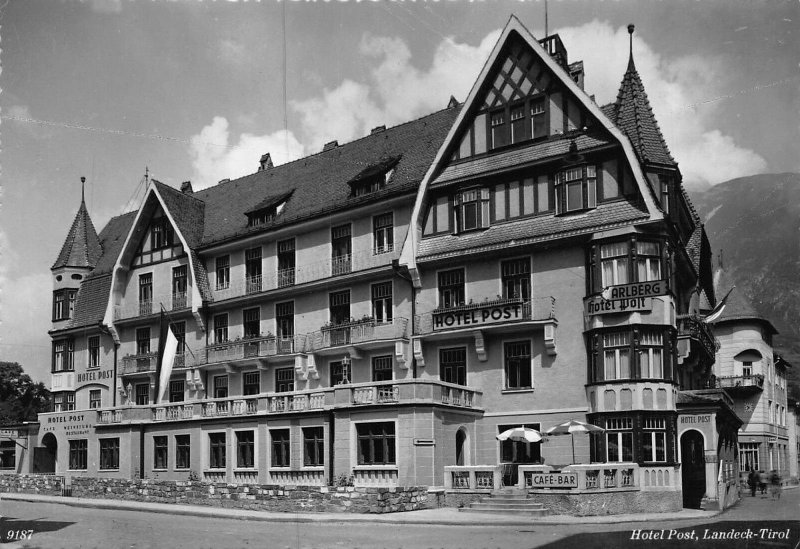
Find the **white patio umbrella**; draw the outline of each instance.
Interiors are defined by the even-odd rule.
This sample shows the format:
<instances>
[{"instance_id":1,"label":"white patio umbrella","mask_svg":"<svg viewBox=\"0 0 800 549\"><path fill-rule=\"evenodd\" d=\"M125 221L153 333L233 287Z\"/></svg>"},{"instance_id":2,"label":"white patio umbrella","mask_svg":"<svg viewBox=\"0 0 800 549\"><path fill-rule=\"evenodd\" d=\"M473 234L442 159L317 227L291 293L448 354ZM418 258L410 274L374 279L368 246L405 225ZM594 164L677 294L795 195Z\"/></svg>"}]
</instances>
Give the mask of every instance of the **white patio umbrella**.
<instances>
[{"instance_id":1,"label":"white patio umbrella","mask_svg":"<svg viewBox=\"0 0 800 549\"><path fill-rule=\"evenodd\" d=\"M538 431L531 428L520 426L504 431L496 436L497 439L503 441L508 440L524 442L538 442L543 439L542 434Z\"/></svg>"},{"instance_id":2,"label":"white patio umbrella","mask_svg":"<svg viewBox=\"0 0 800 549\"><path fill-rule=\"evenodd\" d=\"M572 443L573 463L575 462L574 433L581 433L604 432L605 429L585 422L572 419L546 430L546 434L551 435L563 435L570 434L572 437Z\"/></svg>"}]
</instances>

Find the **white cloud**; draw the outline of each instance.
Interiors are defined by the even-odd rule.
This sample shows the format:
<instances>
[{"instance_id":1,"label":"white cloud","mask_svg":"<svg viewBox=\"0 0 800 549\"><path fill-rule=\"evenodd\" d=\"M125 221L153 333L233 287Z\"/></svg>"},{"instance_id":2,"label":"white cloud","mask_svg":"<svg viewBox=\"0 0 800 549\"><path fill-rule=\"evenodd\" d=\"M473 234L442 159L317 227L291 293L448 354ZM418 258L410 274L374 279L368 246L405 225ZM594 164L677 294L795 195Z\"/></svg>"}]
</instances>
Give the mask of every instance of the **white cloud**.
<instances>
[{"instance_id":1,"label":"white cloud","mask_svg":"<svg viewBox=\"0 0 800 549\"><path fill-rule=\"evenodd\" d=\"M304 137L308 137L307 146L312 151L319 151L325 142L335 139L342 143L364 136L376 125L395 125L444 108L451 94L463 102L499 35L499 31L493 31L476 46L458 43L450 37L443 40L437 48L430 69L421 70L412 65L411 53L405 42L398 38L380 37L367 34L361 38L360 53L368 60L375 60L367 71L363 82L345 80L335 88L325 88L320 96L305 100L291 102L291 106L300 115Z\"/></svg>"},{"instance_id":2,"label":"white cloud","mask_svg":"<svg viewBox=\"0 0 800 549\"><path fill-rule=\"evenodd\" d=\"M222 61L232 64L239 65L243 64L245 61L245 55L246 49L244 44L230 39L224 39L220 41L218 48L218 54Z\"/></svg>"},{"instance_id":3,"label":"white cloud","mask_svg":"<svg viewBox=\"0 0 800 549\"><path fill-rule=\"evenodd\" d=\"M229 123L225 117L215 116L210 124L206 125L198 134L191 137L190 151L193 170L192 183L195 191L215 184L220 180L226 178L232 179L256 172L261 155L269 152L275 166L305 155L305 149L292 133L281 130L265 135L256 135L248 133L240 134L238 143L229 146Z\"/></svg>"},{"instance_id":4,"label":"white cloud","mask_svg":"<svg viewBox=\"0 0 800 549\"><path fill-rule=\"evenodd\" d=\"M696 54L667 61L651 48L644 38L634 35L634 60L655 115L670 150L678 163L686 183L690 185L712 185L737 177L763 172L766 168L766 161L756 153L736 144L731 136L722 134L715 123L721 113L715 103L704 103L700 109L692 107L716 96L717 75L723 68L721 60L701 56ZM589 94L595 94L599 105L614 101L628 61L628 35L626 27L613 28L609 23L596 21L581 26L558 29L569 53L570 60L583 60L586 73L586 89Z\"/></svg>"},{"instance_id":5,"label":"white cloud","mask_svg":"<svg viewBox=\"0 0 800 549\"><path fill-rule=\"evenodd\" d=\"M122 0L92 0L91 7L92 11L99 13L120 13L122 10Z\"/></svg>"}]
</instances>

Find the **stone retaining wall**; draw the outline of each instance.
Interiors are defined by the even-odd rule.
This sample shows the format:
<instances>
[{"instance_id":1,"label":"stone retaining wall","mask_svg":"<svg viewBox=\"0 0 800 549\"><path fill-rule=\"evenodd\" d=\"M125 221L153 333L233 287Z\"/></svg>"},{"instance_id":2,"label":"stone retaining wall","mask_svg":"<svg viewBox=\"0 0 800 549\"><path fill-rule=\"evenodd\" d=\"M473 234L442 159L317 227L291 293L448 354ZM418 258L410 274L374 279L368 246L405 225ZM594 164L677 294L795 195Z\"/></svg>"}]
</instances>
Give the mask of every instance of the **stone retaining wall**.
<instances>
[{"instance_id":1,"label":"stone retaining wall","mask_svg":"<svg viewBox=\"0 0 800 549\"><path fill-rule=\"evenodd\" d=\"M425 509L428 501L426 488L413 487L405 488L371 488L256 485L159 480L151 479L137 480L76 477L71 479L73 497L113 499L179 504L187 504L277 512L337 512L360 513L384 513Z\"/></svg>"},{"instance_id":2,"label":"stone retaining wall","mask_svg":"<svg viewBox=\"0 0 800 549\"><path fill-rule=\"evenodd\" d=\"M0 492L36 494L62 496L63 476L45 475L32 474L28 475L14 474L0 474Z\"/></svg>"}]
</instances>

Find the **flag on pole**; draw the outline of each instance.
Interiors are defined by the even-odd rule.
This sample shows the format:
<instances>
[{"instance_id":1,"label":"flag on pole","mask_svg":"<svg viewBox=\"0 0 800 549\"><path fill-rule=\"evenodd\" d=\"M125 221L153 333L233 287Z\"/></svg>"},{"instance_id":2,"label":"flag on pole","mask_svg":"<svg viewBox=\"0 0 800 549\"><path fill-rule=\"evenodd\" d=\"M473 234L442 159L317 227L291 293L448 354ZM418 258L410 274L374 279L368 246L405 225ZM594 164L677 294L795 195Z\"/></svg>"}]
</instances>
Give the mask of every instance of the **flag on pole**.
<instances>
[{"instance_id":1,"label":"flag on pole","mask_svg":"<svg viewBox=\"0 0 800 549\"><path fill-rule=\"evenodd\" d=\"M157 361L157 370L156 405L161 402L168 387L172 371L174 360L177 352L178 340L173 331L170 323L167 319L165 313L162 308L160 319L160 326L159 345Z\"/></svg>"},{"instance_id":2,"label":"flag on pole","mask_svg":"<svg viewBox=\"0 0 800 549\"><path fill-rule=\"evenodd\" d=\"M703 319L706 323L710 323L714 321L721 316L726 304L727 299L731 293L735 288L735 286L733 286L722 299L716 305L708 315Z\"/></svg>"}]
</instances>

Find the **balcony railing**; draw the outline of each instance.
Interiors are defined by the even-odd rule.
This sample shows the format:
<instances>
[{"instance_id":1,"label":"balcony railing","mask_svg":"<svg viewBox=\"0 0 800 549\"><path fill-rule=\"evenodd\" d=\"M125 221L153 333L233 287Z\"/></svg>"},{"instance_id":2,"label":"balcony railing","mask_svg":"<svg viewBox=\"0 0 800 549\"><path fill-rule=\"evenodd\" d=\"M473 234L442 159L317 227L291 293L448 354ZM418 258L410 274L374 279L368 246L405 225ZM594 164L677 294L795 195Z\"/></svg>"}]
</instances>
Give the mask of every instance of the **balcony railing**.
<instances>
[{"instance_id":1,"label":"balcony railing","mask_svg":"<svg viewBox=\"0 0 800 549\"><path fill-rule=\"evenodd\" d=\"M754 392L763 390L764 376L760 374L744 376L724 376L716 378L716 387L723 388L729 390L735 390L740 389L744 391L750 391Z\"/></svg>"},{"instance_id":2,"label":"balcony railing","mask_svg":"<svg viewBox=\"0 0 800 549\"><path fill-rule=\"evenodd\" d=\"M370 342L405 338L409 337L407 333L408 319L397 317L390 322L378 323L372 319L364 321L357 321L326 327L319 331L309 334L309 352L337 346L362 344Z\"/></svg>"},{"instance_id":3,"label":"balcony railing","mask_svg":"<svg viewBox=\"0 0 800 549\"><path fill-rule=\"evenodd\" d=\"M307 335L303 334L298 334L293 336L285 337L267 336L263 337L243 339L210 345L199 353L198 359L199 363L210 364L224 362L231 362L251 358L266 357L306 352Z\"/></svg>"},{"instance_id":4,"label":"balcony railing","mask_svg":"<svg viewBox=\"0 0 800 549\"><path fill-rule=\"evenodd\" d=\"M310 390L278 393L264 393L253 395L159 404L147 406L130 406L100 411L98 421L102 424L119 423L123 421L158 422L165 421L194 420L216 417L246 416L309 412L372 405L392 406L404 403L423 403L474 408L479 406L481 393L471 388L432 380L418 380L399 380L341 385ZM441 396L447 393L458 397L445 399Z\"/></svg>"},{"instance_id":5,"label":"balcony railing","mask_svg":"<svg viewBox=\"0 0 800 549\"><path fill-rule=\"evenodd\" d=\"M373 268L389 266L393 260L398 258L400 252L397 248L380 253L373 253L373 250L352 253L344 256L332 257L317 261L306 262L293 268L277 270L254 277L245 277L237 281L232 279L228 284L213 290L214 300L219 301L261 292L269 291L288 286L306 283Z\"/></svg>"},{"instance_id":6,"label":"balcony railing","mask_svg":"<svg viewBox=\"0 0 800 549\"><path fill-rule=\"evenodd\" d=\"M144 300L124 304L124 305L115 306L114 311L114 316L115 320L134 318L142 316L147 316L153 314L153 300Z\"/></svg>"},{"instance_id":7,"label":"balcony railing","mask_svg":"<svg viewBox=\"0 0 800 549\"><path fill-rule=\"evenodd\" d=\"M687 336L698 341L706 353L713 359L720 345L707 323L694 315L678 315L677 319L678 325L678 337Z\"/></svg>"},{"instance_id":8,"label":"balcony railing","mask_svg":"<svg viewBox=\"0 0 800 549\"><path fill-rule=\"evenodd\" d=\"M176 293L172 295L172 310L182 309L189 306L188 295L184 291L180 293Z\"/></svg>"},{"instance_id":9,"label":"balcony railing","mask_svg":"<svg viewBox=\"0 0 800 549\"><path fill-rule=\"evenodd\" d=\"M526 321L543 321L555 319L555 297L547 296L529 300L509 299L500 298L492 300L487 299L480 302L475 302L448 308L439 308L427 313L416 315L414 319L414 333L420 335L430 334L439 331L482 328Z\"/></svg>"},{"instance_id":10,"label":"balcony railing","mask_svg":"<svg viewBox=\"0 0 800 549\"><path fill-rule=\"evenodd\" d=\"M135 373L152 372L156 372L157 362L157 353L148 353L146 354L140 354L124 356L122 359L121 374L126 375Z\"/></svg>"}]
</instances>

